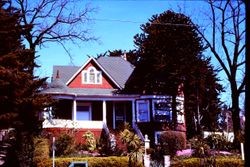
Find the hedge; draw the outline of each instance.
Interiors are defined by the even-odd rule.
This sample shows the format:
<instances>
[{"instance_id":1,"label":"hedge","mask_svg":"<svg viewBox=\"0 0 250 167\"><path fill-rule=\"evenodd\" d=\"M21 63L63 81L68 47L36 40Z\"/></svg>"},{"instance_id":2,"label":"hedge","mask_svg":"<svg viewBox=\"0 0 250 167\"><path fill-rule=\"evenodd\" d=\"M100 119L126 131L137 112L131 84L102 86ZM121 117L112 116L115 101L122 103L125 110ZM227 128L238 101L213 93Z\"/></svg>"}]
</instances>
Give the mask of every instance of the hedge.
<instances>
[{"instance_id":1,"label":"hedge","mask_svg":"<svg viewBox=\"0 0 250 167\"><path fill-rule=\"evenodd\" d=\"M219 157L211 158L189 158L176 161L174 161L171 165L171 167L191 167L195 166L199 167L200 166L204 166L213 165L213 167L244 167L244 161L238 157L228 156L217 156Z\"/></svg>"},{"instance_id":2,"label":"hedge","mask_svg":"<svg viewBox=\"0 0 250 167\"><path fill-rule=\"evenodd\" d=\"M37 165L38 166L40 166L41 163L42 165L44 161L48 161L50 159L49 156L49 140L45 138L40 137L36 137L35 139L34 137L34 144L35 148L33 154L33 163Z\"/></svg>"},{"instance_id":3,"label":"hedge","mask_svg":"<svg viewBox=\"0 0 250 167\"><path fill-rule=\"evenodd\" d=\"M88 163L88 167L127 167L129 162L128 157L122 157L111 156L107 157L92 157L74 158L75 157L69 158L55 158L55 166L58 167L68 167L71 162L76 161L87 161ZM45 162L39 164L37 167L51 167L52 165L52 159L48 159L50 160L44 161ZM142 163L141 163L137 165L132 165L135 167L143 167Z\"/></svg>"}]
</instances>

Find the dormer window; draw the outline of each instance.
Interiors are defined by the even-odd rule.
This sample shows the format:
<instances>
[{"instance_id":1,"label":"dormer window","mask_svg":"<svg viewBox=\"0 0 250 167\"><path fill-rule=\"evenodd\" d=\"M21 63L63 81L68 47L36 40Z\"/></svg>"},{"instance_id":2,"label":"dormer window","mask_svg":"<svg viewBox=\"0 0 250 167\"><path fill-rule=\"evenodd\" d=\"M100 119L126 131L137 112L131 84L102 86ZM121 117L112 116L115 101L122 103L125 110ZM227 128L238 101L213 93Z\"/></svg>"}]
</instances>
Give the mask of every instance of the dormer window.
<instances>
[{"instance_id":1,"label":"dormer window","mask_svg":"<svg viewBox=\"0 0 250 167\"><path fill-rule=\"evenodd\" d=\"M97 69L93 67L89 67L87 70L83 70L82 75L82 83L85 84L101 84L102 82L102 78L101 71L95 70Z\"/></svg>"}]
</instances>

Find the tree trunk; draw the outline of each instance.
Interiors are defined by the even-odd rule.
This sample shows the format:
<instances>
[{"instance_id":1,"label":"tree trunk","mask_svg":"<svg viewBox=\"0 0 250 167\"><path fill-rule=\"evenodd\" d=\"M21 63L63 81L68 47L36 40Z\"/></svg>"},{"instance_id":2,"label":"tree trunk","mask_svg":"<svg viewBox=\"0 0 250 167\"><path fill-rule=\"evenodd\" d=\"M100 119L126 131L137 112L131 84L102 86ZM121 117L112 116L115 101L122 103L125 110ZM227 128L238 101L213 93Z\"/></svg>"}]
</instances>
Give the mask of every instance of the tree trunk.
<instances>
[{"instance_id":1,"label":"tree trunk","mask_svg":"<svg viewBox=\"0 0 250 167\"><path fill-rule=\"evenodd\" d=\"M239 104L239 94L237 92L237 87L233 87L232 85L232 91L231 89L232 93L231 95L232 103L232 109L231 107L232 115L233 126L234 136L234 144L236 144L236 146L239 146L239 142L238 138L241 130L240 119L239 115L240 111Z\"/></svg>"},{"instance_id":2,"label":"tree trunk","mask_svg":"<svg viewBox=\"0 0 250 167\"><path fill-rule=\"evenodd\" d=\"M172 111L172 120L173 124L172 125L174 126L172 126L175 131L177 127L177 109L176 108L177 104L176 99L176 95L173 95L172 98L172 105L171 103L172 107L171 105Z\"/></svg>"}]
</instances>

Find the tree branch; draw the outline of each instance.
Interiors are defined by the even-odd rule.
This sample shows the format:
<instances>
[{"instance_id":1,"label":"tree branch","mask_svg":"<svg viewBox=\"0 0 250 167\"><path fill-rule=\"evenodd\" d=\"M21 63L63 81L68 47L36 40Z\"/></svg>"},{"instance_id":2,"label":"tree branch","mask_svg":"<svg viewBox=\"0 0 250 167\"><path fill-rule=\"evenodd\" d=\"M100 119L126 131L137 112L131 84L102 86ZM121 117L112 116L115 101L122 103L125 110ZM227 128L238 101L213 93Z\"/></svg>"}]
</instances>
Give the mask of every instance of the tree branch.
<instances>
[{"instance_id":1,"label":"tree branch","mask_svg":"<svg viewBox=\"0 0 250 167\"><path fill-rule=\"evenodd\" d=\"M93 8L87 5L83 8L78 5L75 0L42 0L37 4L28 0L15 0L19 3L17 3L22 10L22 21L21 19L23 25L33 25L33 28L23 37L30 43L30 48L35 50L37 46L41 46L48 42L56 42L61 44L59 45L65 44L64 42L60 43L59 40L69 41L76 43L84 42L92 40L97 40L97 38L93 37L90 33L88 29L84 28L90 19L90 13L95 12L95 8ZM62 48L67 48L67 45ZM65 52L69 53L66 49Z\"/></svg>"}]
</instances>

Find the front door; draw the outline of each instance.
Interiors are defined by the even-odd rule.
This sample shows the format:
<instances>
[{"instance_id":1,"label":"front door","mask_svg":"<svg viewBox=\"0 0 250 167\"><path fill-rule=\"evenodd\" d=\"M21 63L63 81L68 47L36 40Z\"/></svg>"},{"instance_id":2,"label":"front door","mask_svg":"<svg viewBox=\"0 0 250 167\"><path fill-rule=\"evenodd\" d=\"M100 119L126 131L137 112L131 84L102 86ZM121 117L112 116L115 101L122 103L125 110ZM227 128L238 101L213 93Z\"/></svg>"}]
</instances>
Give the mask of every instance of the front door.
<instances>
[{"instance_id":1,"label":"front door","mask_svg":"<svg viewBox=\"0 0 250 167\"><path fill-rule=\"evenodd\" d=\"M124 124L126 121L126 107L125 103L121 102L115 102L114 105L114 123L113 127L114 129L124 125Z\"/></svg>"}]
</instances>

